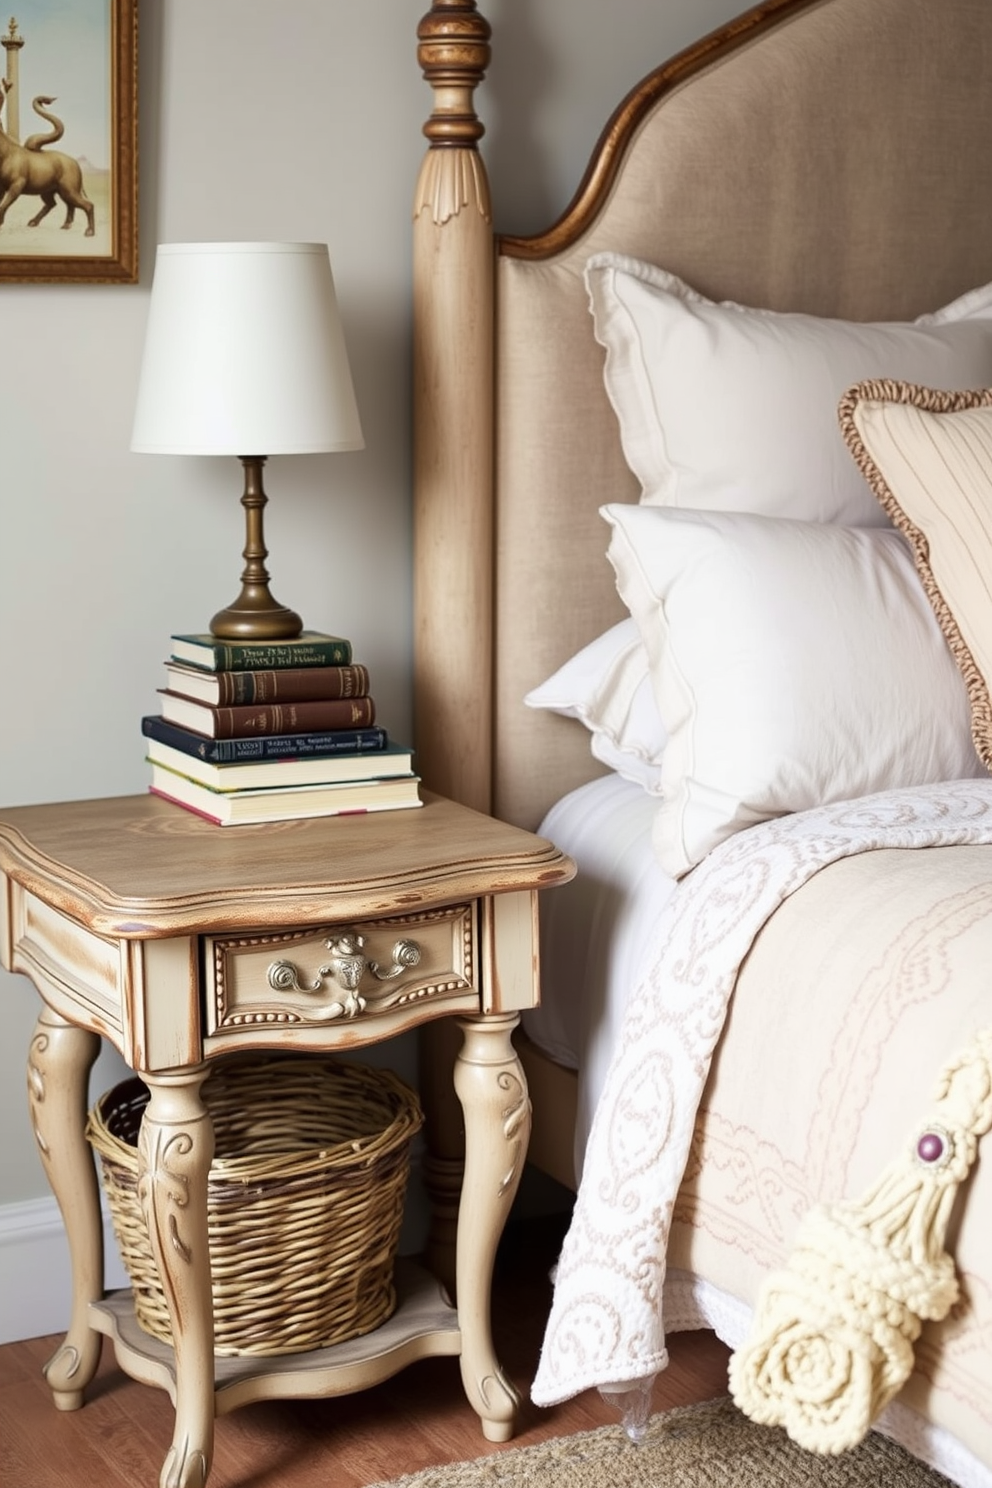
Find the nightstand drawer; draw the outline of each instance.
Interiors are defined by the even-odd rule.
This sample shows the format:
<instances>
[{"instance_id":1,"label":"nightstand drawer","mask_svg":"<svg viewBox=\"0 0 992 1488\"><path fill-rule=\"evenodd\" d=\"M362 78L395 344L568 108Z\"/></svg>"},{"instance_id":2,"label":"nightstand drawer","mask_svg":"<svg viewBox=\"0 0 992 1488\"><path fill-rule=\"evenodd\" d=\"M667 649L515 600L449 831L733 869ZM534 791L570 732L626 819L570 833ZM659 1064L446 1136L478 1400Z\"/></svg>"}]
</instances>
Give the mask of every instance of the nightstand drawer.
<instances>
[{"instance_id":1,"label":"nightstand drawer","mask_svg":"<svg viewBox=\"0 0 992 1488\"><path fill-rule=\"evenodd\" d=\"M210 1044L236 1035L238 1044L273 1027L285 1032L349 1025L363 1038L384 1036L383 1022L403 1027L435 1015L435 1009L477 1011L481 995L475 902L409 915L331 925L318 930L205 937L205 1031Z\"/></svg>"}]
</instances>

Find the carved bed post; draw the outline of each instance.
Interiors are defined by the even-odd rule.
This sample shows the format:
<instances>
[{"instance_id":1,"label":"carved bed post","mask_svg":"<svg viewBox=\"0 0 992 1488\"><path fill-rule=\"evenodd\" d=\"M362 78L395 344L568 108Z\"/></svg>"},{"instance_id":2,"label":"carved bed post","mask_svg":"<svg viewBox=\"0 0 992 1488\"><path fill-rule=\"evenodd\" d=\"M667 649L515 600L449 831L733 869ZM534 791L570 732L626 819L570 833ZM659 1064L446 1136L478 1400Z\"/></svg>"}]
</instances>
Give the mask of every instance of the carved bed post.
<instances>
[{"instance_id":1,"label":"carved bed post","mask_svg":"<svg viewBox=\"0 0 992 1488\"><path fill-rule=\"evenodd\" d=\"M488 66L490 28L472 0L436 0L418 27L418 60L434 92L434 110L422 130L430 142L415 189L413 240L414 428L414 730L419 770L427 786L474 808L488 811L491 795L493 300L493 240L488 182L477 144L484 130L473 109L473 94Z\"/></svg>"},{"instance_id":2,"label":"carved bed post","mask_svg":"<svg viewBox=\"0 0 992 1488\"><path fill-rule=\"evenodd\" d=\"M486 812L491 801L493 373L493 240L488 182L477 144L484 130L474 111L473 96L490 60L490 28L472 0L435 0L418 27L418 60L434 92L434 109L423 130L430 143L416 184L413 229L414 441L414 736L418 769L427 787ZM454 1292L454 1243L464 1161L464 1128L451 1077L460 1039L453 1020L442 1020L422 1030L420 1087L428 1126L424 1175L434 1214L427 1253L435 1271Z\"/></svg>"}]
</instances>

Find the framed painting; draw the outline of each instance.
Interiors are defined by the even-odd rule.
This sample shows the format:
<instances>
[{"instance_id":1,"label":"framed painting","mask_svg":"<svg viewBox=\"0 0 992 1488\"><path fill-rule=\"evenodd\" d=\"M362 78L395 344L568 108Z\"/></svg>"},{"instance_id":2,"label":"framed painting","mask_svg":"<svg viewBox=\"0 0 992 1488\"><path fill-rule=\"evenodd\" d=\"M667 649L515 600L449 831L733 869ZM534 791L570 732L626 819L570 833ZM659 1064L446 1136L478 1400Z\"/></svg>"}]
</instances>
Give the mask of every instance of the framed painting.
<instances>
[{"instance_id":1,"label":"framed painting","mask_svg":"<svg viewBox=\"0 0 992 1488\"><path fill-rule=\"evenodd\" d=\"M136 282L138 274L137 168L137 0L16 0L16 9L0 38L0 281L39 282Z\"/></svg>"}]
</instances>

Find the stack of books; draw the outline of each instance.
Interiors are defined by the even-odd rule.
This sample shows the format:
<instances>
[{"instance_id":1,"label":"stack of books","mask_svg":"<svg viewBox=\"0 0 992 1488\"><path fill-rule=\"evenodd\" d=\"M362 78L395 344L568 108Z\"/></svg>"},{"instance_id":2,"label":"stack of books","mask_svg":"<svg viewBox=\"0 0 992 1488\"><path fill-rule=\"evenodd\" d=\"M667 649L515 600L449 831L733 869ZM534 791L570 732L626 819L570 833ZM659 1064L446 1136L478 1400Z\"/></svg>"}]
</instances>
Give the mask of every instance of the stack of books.
<instances>
[{"instance_id":1,"label":"stack of books","mask_svg":"<svg viewBox=\"0 0 992 1488\"><path fill-rule=\"evenodd\" d=\"M401 809L422 804L410 749L390 742L386 730L376 724L367 667L353 661L350 641L306 630L298 638L279 642L221 641L210 635L173 635L159 713L141 719L152 774L150 791L222 825L271 822L298 818Z\"/></svg>"}]
</instances>

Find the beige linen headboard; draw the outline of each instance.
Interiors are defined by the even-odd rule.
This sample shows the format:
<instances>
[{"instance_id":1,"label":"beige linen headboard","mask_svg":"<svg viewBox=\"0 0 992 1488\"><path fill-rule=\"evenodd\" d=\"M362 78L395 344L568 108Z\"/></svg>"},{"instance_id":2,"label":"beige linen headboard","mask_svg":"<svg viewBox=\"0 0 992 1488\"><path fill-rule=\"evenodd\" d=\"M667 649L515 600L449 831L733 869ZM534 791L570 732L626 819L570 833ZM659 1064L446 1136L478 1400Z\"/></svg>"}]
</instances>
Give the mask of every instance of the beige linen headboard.
<instances>
[{"instance_id":1,"label":"beige linen headboard","mask_svg":"<svg viewBox=\"0 0 992 1488\"><path fill-rule=\"evenodd\" d=\"M617 108L571 208L547 234L531 239L495 238L472 98L489 60L489 29L472 0L436 0L421 25L419 58L436 97L414 214L415 456L415 746L426 785L533 829L553 799L598 772L579 724L524 708L524 693L623 614L605 556L607 534L597 508L605 501L638 499L602 383L602 352L594 341L581 273L589 254L609 248L659 263L713 298L855 319L910 318L992 278L992 2L980 0L768 0L654 72Z\"/></svg>"}]
</instances>

